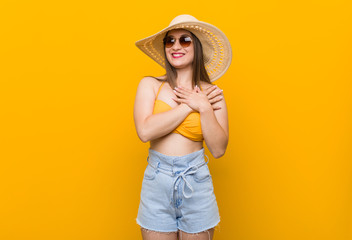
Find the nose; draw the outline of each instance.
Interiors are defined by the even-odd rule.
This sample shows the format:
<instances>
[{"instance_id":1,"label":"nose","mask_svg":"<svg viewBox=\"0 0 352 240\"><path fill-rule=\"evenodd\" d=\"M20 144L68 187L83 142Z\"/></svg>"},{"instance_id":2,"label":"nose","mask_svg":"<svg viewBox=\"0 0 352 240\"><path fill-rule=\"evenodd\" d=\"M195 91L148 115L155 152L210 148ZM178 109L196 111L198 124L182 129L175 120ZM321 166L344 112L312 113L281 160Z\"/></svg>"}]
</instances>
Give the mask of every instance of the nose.
<instances>
[{"instance_id":1,"label":"nose","mask_svg":"<svg viewBox=\"0 0 352 240\"><path fill-rule=\"evenodd\" d=\"M176 40L172 47L173 50L178 50L182 48L182 46L180 44L179 39L176 39Z\"/></svg>"}]
</instances>

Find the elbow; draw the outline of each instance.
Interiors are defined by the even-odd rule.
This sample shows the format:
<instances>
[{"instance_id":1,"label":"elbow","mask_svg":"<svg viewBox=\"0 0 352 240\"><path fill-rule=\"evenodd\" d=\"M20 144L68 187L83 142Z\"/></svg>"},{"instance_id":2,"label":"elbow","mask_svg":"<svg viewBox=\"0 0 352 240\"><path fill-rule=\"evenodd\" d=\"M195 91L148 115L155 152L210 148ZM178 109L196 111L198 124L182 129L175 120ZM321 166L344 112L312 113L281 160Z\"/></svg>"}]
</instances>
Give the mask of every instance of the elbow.
<instances>
[{"instance_id":1,"label":"elbow","mask_svg":"<svg viewBox=\"0 0 352 240\"><path fill-rule=\"evenodd\" d=\"M149 141L149 139L139 136L140 140L144 143L145 143Z\"/></svg>"},{"instance_id":2,"label":"elbow","mask_svg":"<svg viewBox=\"0 0 352 240\"><path fill-rule=\"evenodd\" d=\"M137 130L137 133L140 140L144 143L151 141L157 138L157 135L153 133L155 132L155 131L151 129L145 128L141 128Z\"/></svg>"},{"instance_id":3,"label":"elbow","mask_svg":"<svg viewBox=\"0 0 352 240\"><path fill-rule=\"evenodd\" d=\"M226 149L222 149L217 151L216 150L213 154L212 152L214 158L217 159L221 157L225 154Z\"/></svg>"},{"instance_id":4,"label":"elbow","mask_svg":"<svg viewBox=\"0 0 352 240\"><path fill-rule=\"evenodd\" d=\"M226 144L222 145L224 146L219 146L213 149L213 151L211 151L211 152L213 156L213 157L217 159L221 157L225 154L227 147L227 141Z\"/></svg>"},{"instance_id":5,"label":"elbow","mask_svg":"<svg viewBox=\"0 0 352 240\"><path fill-rule=\"evenodd\" d=\"M148 142L149 140L150 142L150 136L147 136L149 135L145 132L147 131L143 131L141 130L137 132L139 139L144 143Z\"/></svg>"},{"instance_id":6,"label":"elbow","mask_svg":"<svg viewBox=\"0 0 352 240\"><path fill-rule=\"evenodd\" d=\"M219 153L213 154L214 158L217 159L223 156L225 152L221 153Z\"/></svg>"}]
</instances>

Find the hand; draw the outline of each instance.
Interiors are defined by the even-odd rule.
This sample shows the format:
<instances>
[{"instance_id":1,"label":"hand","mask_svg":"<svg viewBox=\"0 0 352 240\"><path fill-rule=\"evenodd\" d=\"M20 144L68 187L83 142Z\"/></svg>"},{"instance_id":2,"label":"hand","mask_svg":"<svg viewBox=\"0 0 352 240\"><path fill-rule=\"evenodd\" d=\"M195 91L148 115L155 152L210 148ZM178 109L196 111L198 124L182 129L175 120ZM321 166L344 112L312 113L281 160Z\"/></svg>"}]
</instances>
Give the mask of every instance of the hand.
<instances>
[{"instance_id":1,"label":"hand","mask_svg":"<svg viewBox=\"0 0 352 240\"><path fill-rule=\"evenodd\" d=\"M182 87L175 87L174 91L175 95L179 98L173 98L173 100L179 103L184 103L186 104L195 111L200 112L200 110L205 109L209 107L215 110L221 108L213 106L212 106L210 102L209 101L208 96L205 92L201 91L197 85L193 90L189 90ZM210 89L208 94L212 92Z\"/></svg>"},{"instance_id":2,"label":"hand","mask_svg":"<svg viewBox=\"0 0 352 240\"><path fill-rule=\"evenodd\" d=\"M205 92L208 97L209 102L212 104L213 104L222 100L223 99L222 92L224 91L215 85L214 85L212 86L211 86L206 89L205 88ZM217 108L219 109L222 107ZM216 108L215 110L217 110Z\"/></svg>"}]
</instances>

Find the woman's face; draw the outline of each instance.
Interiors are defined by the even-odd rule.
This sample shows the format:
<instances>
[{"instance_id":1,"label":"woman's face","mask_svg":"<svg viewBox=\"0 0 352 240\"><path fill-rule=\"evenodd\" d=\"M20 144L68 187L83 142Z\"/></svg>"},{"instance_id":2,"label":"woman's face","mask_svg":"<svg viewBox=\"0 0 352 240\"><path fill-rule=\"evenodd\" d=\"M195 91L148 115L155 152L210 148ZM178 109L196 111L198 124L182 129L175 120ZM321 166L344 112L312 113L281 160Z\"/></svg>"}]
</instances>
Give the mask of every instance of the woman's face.
<instances>
[{"instance_id":1,"label":"woman's face","mask_svg":"<svg viewBox=\"0 0 352 240\"><path fill-rule=\"evenodd\" d=\"M177 69L185 68L190 66L191 68L194 57L194 45L193 40L190 32L186 30L182 29L176 29L170 31L167 36L175 38L176 40L172 47L169 48L165 47L165 51L167 59L172 66ZM181 46L179 38L184 36L189 37L192 39L192 41L190 45L186 47Z\"/></svg>"}]
</instances>

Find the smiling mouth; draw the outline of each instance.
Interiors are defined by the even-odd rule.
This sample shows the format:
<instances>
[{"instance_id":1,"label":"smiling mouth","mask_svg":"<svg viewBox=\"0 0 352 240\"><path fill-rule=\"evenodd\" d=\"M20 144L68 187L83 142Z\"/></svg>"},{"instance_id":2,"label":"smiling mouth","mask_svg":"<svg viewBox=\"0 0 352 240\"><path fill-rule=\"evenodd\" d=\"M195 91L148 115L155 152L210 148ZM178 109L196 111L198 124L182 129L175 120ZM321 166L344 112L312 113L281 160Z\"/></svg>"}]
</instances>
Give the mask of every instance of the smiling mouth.
<instances>
[{"instance_id":1,"label":"smiling mouth","mask_svg":"<svg viewBox=\"0 0 352 240\"><path fill-rule=\"evenodd\" d=\"M174 53L172 54L171 54L173 58L179 58L185 55L181 53Z\"/></svg>"}]
</instances>

